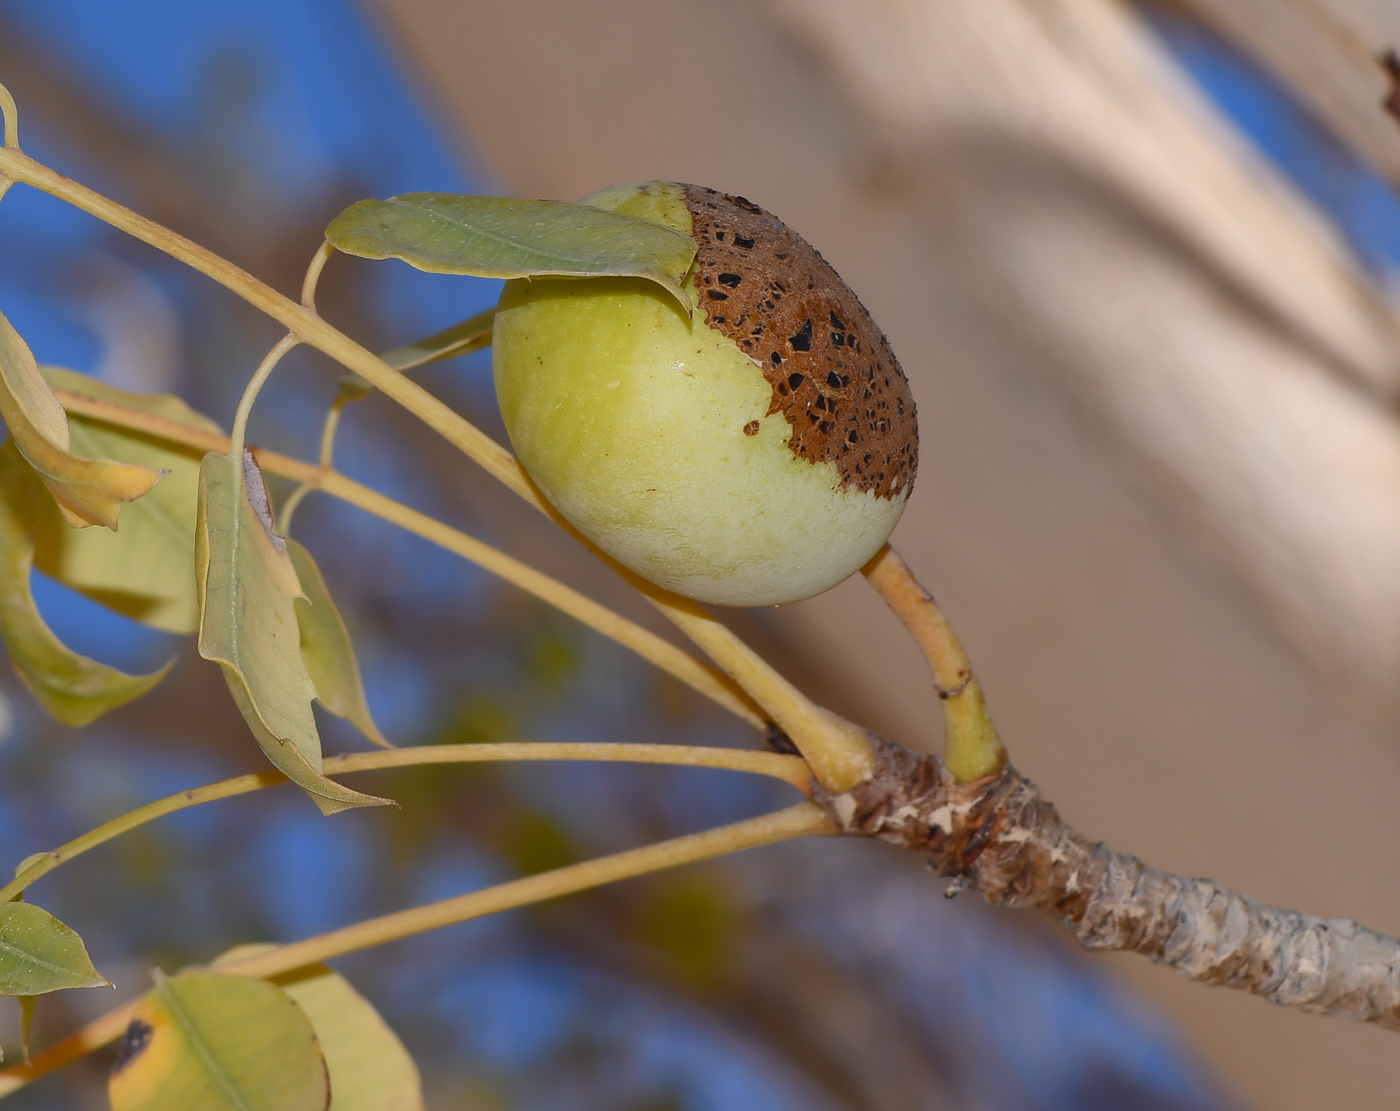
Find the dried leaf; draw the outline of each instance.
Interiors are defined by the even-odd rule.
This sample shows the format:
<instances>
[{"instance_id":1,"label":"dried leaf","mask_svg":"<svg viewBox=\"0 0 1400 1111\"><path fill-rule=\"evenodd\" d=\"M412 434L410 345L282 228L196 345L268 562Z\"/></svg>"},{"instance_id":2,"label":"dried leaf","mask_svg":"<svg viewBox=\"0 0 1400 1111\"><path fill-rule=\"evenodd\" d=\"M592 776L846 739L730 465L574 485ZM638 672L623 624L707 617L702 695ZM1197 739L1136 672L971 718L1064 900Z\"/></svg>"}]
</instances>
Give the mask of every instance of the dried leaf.
<instances>
[{"instance_id":1,"label":"dried leaf","mask_svg":"<svg viewBox=\"0 0 1400 1111\"><path fill-rule=\"evenodd\" d=\"M115 530L122 505L147 493L161 478L160 472L147 467L103 459L86 459L70 451L70 431L65 412L38 369L31 351L4 316L0 314L0 411L14 443L46 484L70 525L80 528L99 523Z\"/></svg>"},{"instance_id":2,"label":"dried leaf","mask_svg":"<svg viewBox=\"0 0 1400 1111\"><path fill-rule=\"evenodd\" d=\"M328 1074L311 1022L285 991L266 980L216 972L190 971L168 978L157 976L157 986L143 999L131 1021L108 1083L111 1111L326 1111L330 1098Z\"/></svg>"},{"instance_id":3,"label":"dried leaf","mask_svg":"<svg viewBox=\"0 0 1400 1111\"><path fill-rule=\"evenodd\" d=\"M330 1111L423 1111L420 1072L400 1040L367 999L360 995L341 975L319 963L272 979L302 1008L314 1028L329 1072L331 1092ZM213 968L269 948L265 945L243 945L224 954L214 962Z\"/></svg>"},{"instance_id":4,"label":"dried leaf","mask_svg":"<svg viewBox=\"0 0 1400 1111\"><path fill-rule=\"evenodd\" d=\"M179 634L192 634L198 629L198 605L194 572L194 536L199 465L202 452L81 415L70 415L71 448L78 456L104 457L167 472L155 489L123 510L120 531L66 528L58 514L41 515L36 537L35 566L49 575L114 610L150 626ZM50 385L161 417L204 432L222 433L218 425L173 396L132 394L68 370L46 367L42 371Z\"/></svg>"},{"instance_id":5,"label":"dried leaf","mask_svg":"<svg viewBox=\"0 0 1400 1111\"><path fill-rule=\"evenodd\" d=\"M19 454L13 439L0 446L0 633L17 673L48 712L66 725L81 726L145 693L162 680L172 664L150 675L133 676L70 651L48 628L34 602L30 584L36 522L53 516L52 502L32 469Z\"/></svg>"},{"instance_id":6,"label":"dried leaf","mask_svg":"<svg viewBox=\"0 0 1400 1111\"><path fill-rule=\"evenodd\" d=\"M326 815L352 806L383 805L389 801L354 791L322 775L321 745L310 704L317 691L303 659L295 600L304 596L284 541L273 530L261 475L251 455L245 452L241 466L227 455L208 453L201 464L196 533L196 575L201 607L199 653L220 665L233 697L258 742L273 765L304 789Z\"/></svg>"},{"instance_id":7,"label":"dried leaf","mask_svg":"<svg viewBox=\"0 0 1400 1111\"><path fill-rule=\"evenodd\" d=\"M351 722L372 742L382 747L393 747L382 735L373 720L367 705L361 676L347 628L316 563L307 549L294 539L287 539L287 549L304 595L294 601L301 639L301 653L314 685L317 698L328 711Z\"/></svg>"},{"instance_id":8,"label":"dried leaf","mask_svg":"<svg viewBox=\"0 0 1400 1111\"><path fill-rule=\"evenodd\" d=\"M695 303L681 285L697 250L692 237L660 224L568 202L416 192L382 200L365 200L352 205L329 225L326 239L344 253L375 259L398 258L423 271L497 278L623 276L641 277L659 283L691 313Z\"/></svg>"},{"instance_id":9,"label":"dried leaf","mask_svg":"<svg viewBox=\"0 0 1400 1111\"><path fill-rule=\"evenodd\" d=\"M17 996L34 996L62 989L111 986L93 967L80 936L47 912L32 904L18 901L0 904L0 995Z\"/></svg>"}]
</instances>

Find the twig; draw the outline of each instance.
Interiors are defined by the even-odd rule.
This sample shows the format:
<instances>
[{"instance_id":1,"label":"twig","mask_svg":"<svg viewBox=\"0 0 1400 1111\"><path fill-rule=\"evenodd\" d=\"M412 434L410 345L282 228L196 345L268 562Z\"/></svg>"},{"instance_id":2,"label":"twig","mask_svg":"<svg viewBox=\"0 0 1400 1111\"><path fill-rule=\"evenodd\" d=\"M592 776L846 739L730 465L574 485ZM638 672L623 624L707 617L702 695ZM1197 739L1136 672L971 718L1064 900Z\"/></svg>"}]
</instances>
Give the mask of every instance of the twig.
<instances>
[{"instance_id":1,"label":"twig","mask_svg":"<svg viewBox=\"0 0 1400 1111\"><path fill-rule=\"evenodd\" d=\"M993 778L959 784L936 757L917 755L891 742L877 743L879 770L870 780L845 794L816 796L842 832L876 838L921 853L941 875L959 877L993 904L1035 908L1050 915L1087 949L1135 951L1198 982L1244 989L1278 1004L1400 1029L1400 940L1373 932L1350 919L1327 920L1263 904L1210 881L1171 874L1091 841L1064 823L1034 785L1008 764Z\"/></svg>"}]
</instances>

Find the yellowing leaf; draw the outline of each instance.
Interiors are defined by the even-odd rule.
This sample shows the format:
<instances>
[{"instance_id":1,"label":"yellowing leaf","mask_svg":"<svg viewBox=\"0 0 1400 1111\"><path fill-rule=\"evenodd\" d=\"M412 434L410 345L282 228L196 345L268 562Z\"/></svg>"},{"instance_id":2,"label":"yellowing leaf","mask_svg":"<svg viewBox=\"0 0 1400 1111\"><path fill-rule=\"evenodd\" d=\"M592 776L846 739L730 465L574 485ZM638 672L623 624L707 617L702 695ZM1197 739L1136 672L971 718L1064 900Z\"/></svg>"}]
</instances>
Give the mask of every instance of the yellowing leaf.
<instances>
[{"instance_id":1,"label":"yellowing leaf","mask_svg":"<svg viewBox=\"0 0 1400 1111\"><path fill-rule=\"evenodd\" d=\"M80 528L99 523L115 530L123 503L143 496L159 481L161 474L151 468L111 460L83 458L70 451L70 430L64 410L39 371L30 350L8 321L0 314L0 412L19 451L41 477L71 525Z\"/></svg>"},{"instance_id":2,"label":"yellowing leaf","mask_svg":"<svg viewBox=\"0 0 1400 1111\"><path fill-rule=\"evenodd\" d=\"M325 236L338 250L369 259L397 258L428 272L507 278L551 276L629 276L645 278L660 284L690 312L695 306L682 284L697 249L692 237L657 223L568 202L436 193L413 193L382 200L364 200L349 207L329 225Z\"/></svg>"},{"instance_id":3,"label":"yellowing leaf","mask_svg":"<svg viewBox=\"0 0 1400 1111\"><path fill-rule=\"evenodd\" d=\"M58 512L40 515L36 538L35 564L40 570L114 610L150 626L179 634L192 634L198 629L198 606L194 572L194 537L200 452L81 415L70 415L71 449L81 457L106 457L168 473L148 494L124 508L119 531L66 528ZM205 432L222 433L218 425L173 396L132 394L68 370L46 367L41 371L52 386L168 419Z\"/></svg>"},{"instance_id":4,"label":"yellowing leaf","mask_svg":"<svg viewBox=\"0 0 1400 1111\"><path fill-rule=\"evenodd\" d=\"M107 712L140 696L160 682L171 665L149 675L133 676L80 655L67 648L47 626L34 603L29 579L34 555L34 524L53 514L52 502L11 439L0 448L0 633L17 673L48 712L63 723L76 726L87 724Z\"/></svg>"},{"instance_id":5,"label":"yellowing leaf","mask_svg":"<svg viewBox=\"0 0 1400 1111\"><path fill-rule=\"evenodd\" d=\"M240 711L269 760L310 795L324 814L355 806L387 804L387 800L354 791L322 775L321 743L310 704L317 691L303 658L295 602L303 593L283 539L274 534L260 471L248 452L239 465L229 455L206 454L200 469L196 538L196 575L201 607L199 653L219 664Z\"/></svg>"},{"instance_id":6,"label":"yellowing leaf","mask_svg":"<svg viewBox=\"0 0 1400 1111\"><path fill-rule=\"evenodd\" d=\"M215 972L191 971L168 978L158 977L157 986L141 1001L128 1029L109 1081L108 1092L112 1111L326 1111L330 1096L327 1071L310 1021L284 990L265 980Z\"/></svg>"},{"instance_id":7,"label":"yellowing leaf","mask_svg":"<svg viewBox=\"0 0 1400 1111\"><path fill-rule=\"evenodd\" d=\"M287 549L304 595L294 601L301 639L301 653L314 685L317 698L328 711L351 722L372 742L383 747L393 747L380 733L368 709L360 673L348 631L317 565L307 549L294 539L288 539Z\"/></svg>"},{"instance_id":8,"label":"yellowing leaf","mask_svg":"<svg viewBox=\"0 0 1400 1111\"><path fill-rule=\"evenodd\" d=\"M109 985L92 965L82 941L77 933L37 906L22 902L0 903L0 996L32 996L68 988L87 988Z\"/></svg>"},{"instance_id":9,"label":"yellowing leaf","mask_svg":"<svg viewBox=\"0 0 1400 1111\"><path fill-rule=\"evenodd\" d=\"M423 1111L420 1073L401 1041L373 1007L341 975L319 963L272 979L299 1005L314 1027L329 1072L331 1093L330 1111ZM214 968L270 948L264 945L243 945L223 954L214 964Z\"/></svg>"}]
</instances>

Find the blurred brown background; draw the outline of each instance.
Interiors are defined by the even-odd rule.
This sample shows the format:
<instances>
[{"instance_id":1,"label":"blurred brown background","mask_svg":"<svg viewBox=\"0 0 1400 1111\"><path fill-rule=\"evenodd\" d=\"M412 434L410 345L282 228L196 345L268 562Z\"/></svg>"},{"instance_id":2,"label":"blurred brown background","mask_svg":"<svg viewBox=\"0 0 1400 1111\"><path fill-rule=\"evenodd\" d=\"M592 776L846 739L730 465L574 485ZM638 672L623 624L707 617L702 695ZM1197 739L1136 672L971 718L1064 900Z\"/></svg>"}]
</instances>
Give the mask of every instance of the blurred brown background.
<instances>
[{"instance_id":1,"label":"blurred brown background","mask_svg":"<svg viewBox=\"0 0 1400 1111\"><path fill-rule=\"evenodd\" d=\"M1391 298L1320 216L1216 113L1155 39L1140 10L1107 0L408 0L376 0L370 6L449 130L486 163L502 191L570 200L615 181L655 178L700 182L751 197L805 233L856 288L899 352L921 410L923 471L894 543L943 603L974 656L1013 758L1079 828L1165 868L1213 877L1262 899L1400 934L1394 846L1400 833L1400 421L1400 317ZM1390 1105L1400 1087L1400 1045L1392 1034L1273 1009L1255 999L1189 984L1136 958L1104 957L1119 973L1171 1011L1248 1104L1278 1109ZM1321 120L1394 181L1400 174L1400 130L1377 107L1387 85L1374 56L1400 39L1400 8L1387 0L1199 0L1187 6L1290 84ZM937 745L936 712L920 658L860 580L819 599L752 618L750 632L831 705L909 745Z\"/></svg>"}]
</instances>

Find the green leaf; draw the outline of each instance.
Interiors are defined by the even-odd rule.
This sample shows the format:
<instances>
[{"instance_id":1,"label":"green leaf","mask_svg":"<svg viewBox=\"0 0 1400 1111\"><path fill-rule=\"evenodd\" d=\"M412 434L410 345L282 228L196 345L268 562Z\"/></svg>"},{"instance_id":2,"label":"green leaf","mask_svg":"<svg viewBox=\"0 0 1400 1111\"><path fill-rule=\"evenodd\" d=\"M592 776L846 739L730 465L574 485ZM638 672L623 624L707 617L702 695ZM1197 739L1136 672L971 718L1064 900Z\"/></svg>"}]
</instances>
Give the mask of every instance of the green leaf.
<instances>
[{"instance_id":1,"label":"green leaf","mask_svg":"<svg viewBox=\"0 0 1400 1111\"><path fill-rule=\"evenodd\" d=\"M303 658L295 602L303 593L283 539L274 534L261 474L250 453L245 452L241 467L229 456L210 452L201 464L196 533L196 580L200 590L201 618L198 648L202 657L219 663L236 703L262 749L274 765L307 792L326 815L354 806L385 804L389 801L354 791L322 775L321 743L310 704L317 691Z\"/></svg>"},{"instance_id":2,"label":"green leaf","mask_svg":"<svg viewBox=\"0 0 1400 1111\"><path fill-rule=\"evenodd\" d=\"M100 523L115 531L123 503L135 500L152 489L161 477L160 472L147 467L103 459L84 458L70 451L70 430L65 411L39 371L30 350L5 317L0 314L0 414L20 452L42 478L69 523L77 529Z\"/></svg>"},{"instance_id":3,"label":"green leaf","mask_svg":"<svg viewBox=\"0 0 1400 1111\"><path fill-rule=\"evenodd\" d=\"M304 596L294 600L301 640L301 653L314 685L317 698L328 711L351 722L370 740L381 747L393 747L380 733L368 709L360 673L348 631L317 565L308 550L293 538L285 542Z\"/></svg>"},{"instance_id":4,"label":"green leaf","mask_svg":"<svg viewBox=\"0 0 1400 1111\"><path fill-rule=\"evenodd\" d=\"M402 372L438 361L467 354L490 346L496 309L494 307L413 343L381 354L380 359L392 367ZM368 381L356 374L348 374L340 380L340 396L347 401L358 401L369 395L373 388Z\"/></svg>"},{"instance_id":5,"label":"green leaf","mask_svg":"<svg viewBox=\"0 0 1400 1111\"><path fill-rule=\"evenodd\" d=\"M133 676L80 655L67 648L47 626L34 603L30 583L36 522L52 515L52 501L11 440L0 446L0 633L17 673L48 712L66 725L81 726L145 693L162 680L172 664L150 675Z\"/></svg>"},{"instance_id":6,"label":"green leaf","mask_svg":"<svg viewBox=\"0 0 1400 1111\"><path fill-rule=\"evenodd\" d=\"M108 1083L111 1111L326 1111L330 1097L327 1070L310 1020L284 990L266 980L216 972L189 971L167 979L158 975L156 987L141 1001L131 1021Z\"/></svg>"},{"instance_id":7,"label":"green leaf","mask_svg":"<svg viewBox=\"0 0 1400 1111\"><path fill-rule=\"evenodd\" d=\"M422 1111L421 1081L416 1065L395 1033L372 1006L341 975L319 963L272 979L302 1008L316 1032L329 1072L332 1101L328 1111ZM271 947L266 945L243 945L223 954L212 967L250 956Z\"/></svg>"},{"instance_id":8,"label":"green leaf","mask_svg":"<svg viewBox=\"0 0 1400 1111\"><path fill-rule=\"evenodd\" d=\"M382 354L379 358L401 372L436 361L467 354L487 347L491 343L493 324L496 311L494 307L413 343Z\"/></svg>"},{"instance_id":9,"label":"green leaf","mask_svg":"<svg viewBox=\"0 0 1400 1111\"><path fill-rule=\"evenodd\" d=\"M180 634L192 634L198 629L198 605L194 571L194 536L199 466L202 452L80 415L70 415L71 450L84 457L106 457L168 473L153 490L124 509L119 531L67 528L57 512L41 515L37 529L35 563L40 570L114 610L150 626ZM71 371L46 366L41 371L52 386L160 417L205 432L223 434L219 426L172 395L140 395L117 389Z\"/></svg>"},{"instance_id":10,"label":"green leaf","mask_svg":"<svg viewBox=\"0 0 1400 1111\"><path fill-rule=\"evenodd\" d=\"M62 989L110 986L92 965L82 941L77 933L37 906L23 902L0 903L0 995L17 996L34 996Z\"/></svg>"},{"instance_id":11,"label":"green leaf","mask_svg":"<svg viewBox=\"0 0 1400 1111\"><path fill-rule=\"evenodd\" d=\"M663 225L574 203L438 193L413 193L382 200L364 200L353 205L331 222L325 234L334 247L348 254L375 259L398 258L423 271L495 278L625 276L641 277L659 283L691 313L695 303L681 285L697 250L692 237Z\"/></svg>"}]
</instances>

